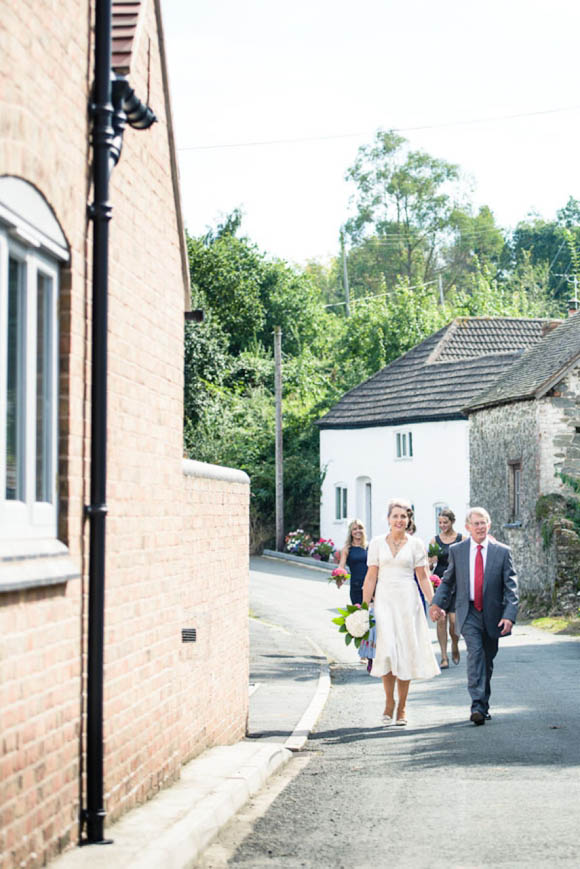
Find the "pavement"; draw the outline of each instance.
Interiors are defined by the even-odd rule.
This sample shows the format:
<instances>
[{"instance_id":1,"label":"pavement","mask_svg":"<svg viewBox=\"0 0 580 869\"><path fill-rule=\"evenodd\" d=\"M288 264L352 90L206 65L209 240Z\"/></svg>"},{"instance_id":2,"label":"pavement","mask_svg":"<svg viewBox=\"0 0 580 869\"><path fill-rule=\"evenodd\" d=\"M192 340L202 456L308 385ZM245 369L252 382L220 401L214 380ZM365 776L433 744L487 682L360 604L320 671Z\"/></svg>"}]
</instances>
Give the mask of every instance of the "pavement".
<instances>
[{"instance_id":1,"label":"pavement","mask_svg":"<svg viewBox=\"0 0 580 869\"><path fill-rule=\"evenodd\" d=\"M249 721L247 737L235 745L214 747L184 766L179 782L162 791L145 804L128 812L116 823L105 828L105 835L113 840L112 844L78 847L70 850L50 863L52 869L162 869L184 869L195 866L197 859L219 831L291 756L302 749L324 706L330 689L328 661L322 651L306 637L254 618L250 618L250 652Z\"/></svg>"}]
</instances>

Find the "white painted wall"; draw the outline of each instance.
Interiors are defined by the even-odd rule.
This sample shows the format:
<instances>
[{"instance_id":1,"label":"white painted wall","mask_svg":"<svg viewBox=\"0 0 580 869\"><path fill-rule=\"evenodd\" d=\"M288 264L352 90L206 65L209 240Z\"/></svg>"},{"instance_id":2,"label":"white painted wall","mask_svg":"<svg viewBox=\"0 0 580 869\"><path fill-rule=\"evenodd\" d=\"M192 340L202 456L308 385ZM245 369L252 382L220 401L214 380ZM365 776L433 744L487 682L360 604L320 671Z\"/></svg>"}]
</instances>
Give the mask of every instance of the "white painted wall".
<instances>
[{"instance_id":1,"label":"white painted wall","mask_svg":"<svg viewBox=\"0 0 580 869\"><path fill-rule=\"evenodd\" d=\"M324 428L320 433L320 447L321 467L326 469L321 502L321 536L333 540L338 549L343 545L349 520L356 517L369 524L365 509L365 483L370 482L372 491L372 523L370 537L387 531L386 506L391 497L403 497L414 504L418 536L426 542L435 534L435 504L448 505L457 515L456 530L463 532L465 515L469 500L469 445L467 420L408 424L400 426L337 430ZM413 458L396 459L396 432L410 432L413 438ZM335 518L335 484L341 484L348 489L348 516L339 522Z\"/></svg>"}]
</instances>

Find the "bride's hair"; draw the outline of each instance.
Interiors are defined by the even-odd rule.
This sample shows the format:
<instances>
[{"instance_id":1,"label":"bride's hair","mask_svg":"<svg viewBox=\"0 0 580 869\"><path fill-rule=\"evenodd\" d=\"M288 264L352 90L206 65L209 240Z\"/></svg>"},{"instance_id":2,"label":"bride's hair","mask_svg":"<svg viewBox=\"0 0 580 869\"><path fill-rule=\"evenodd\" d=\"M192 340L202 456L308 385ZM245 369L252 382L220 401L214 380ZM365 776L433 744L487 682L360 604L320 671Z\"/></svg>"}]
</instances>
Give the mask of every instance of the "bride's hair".
<instances>
[{"instance_id":1,"label":"bride's hair","mask_svg":"<svg viewBox=\"0 0 580 869\"><path fill-rule=\"evenodd\" d=\"M387 518L389 517L392 511L396 506L404 510L408 511L413 509L411 503L404 499L397 498L389 500L387 507Z\"/></svg>"}]
</instances>

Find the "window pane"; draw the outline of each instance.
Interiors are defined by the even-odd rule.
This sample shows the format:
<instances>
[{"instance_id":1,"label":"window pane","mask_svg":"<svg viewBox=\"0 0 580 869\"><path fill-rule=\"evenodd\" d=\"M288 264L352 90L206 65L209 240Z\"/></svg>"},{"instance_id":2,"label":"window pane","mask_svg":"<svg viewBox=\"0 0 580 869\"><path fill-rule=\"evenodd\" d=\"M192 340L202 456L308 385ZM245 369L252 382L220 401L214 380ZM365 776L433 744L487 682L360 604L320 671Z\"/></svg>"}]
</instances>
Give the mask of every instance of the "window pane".
<instances>
[{"instance_id":1,"label":"window pane","mask_svg":"<svg viewBox=\"0 0 580 869\"><path fill-rule=\"evenodd\" d=\"M408 435L409 447L409 456L412 457L413 455L412 437L412 433L410 431Z\"/></svg>"},{"instance_id":2,"label":"window pane","mask_svg":"<svg viewBox=\"0 0 580 869\"><path fill-rule=\"evenodd\" d=\"M51 394L52 376L51 318L52 296L52 280L39 272L37 282L37 355L36 384L36 501L50 502L52 498L52 488L51 484L52 470Z\"/></svg>"},{"instance_id":3,"label":"window pane","mask_svg":"<svg viewBox=\"0 0 580 869\"><path fill-rule=\"evenodd\" d=\"M343 507L342 518L346 518L348 513L347 508L347 489L343 487L342 491L343 495Z\"/></svg>"},{"instance_id":4,"label":"window pane","mask_svg":"<svg viewBox=\"0 0 580 869\"><path fill-rule=\"evenodd\" d=\"M398 432L396 438L396 453L397 457L401 457L401 436Z\"/></svg>"},{"instance_id":5,"label":"window pane","mask_svg":"<svg viewBox=\"0 0 580 869\"><path fill-rule=\"evenodd\" d=\"M335 487L335 517L337 520L341 518L341 490L339 487Z\"/></svg>"},{"instance_id":6,"label":"window pane","mask_svg":"<svg viewBox=\"0 0 580 869\"><path fill-rule=\"evenodd\" d=\"M24 500L24 424L25 402L24 378L25 338L25 317L23 288L24 284L24 264L10 257L9 264L7 354L7 407L6 430L6 472L5 495L7 500Z\"/></svg>"},{"instance_id":7,"label":"window pane","mask_svg":"<svg viewBox=\"0 0 580 869\"><path fill-rule=\"evenodd\" d=\"M403 434L401 440L402 438L402 442L401 455L406 457L407 453L407 449L406 434Z\"/></svg>"}]
</instances>

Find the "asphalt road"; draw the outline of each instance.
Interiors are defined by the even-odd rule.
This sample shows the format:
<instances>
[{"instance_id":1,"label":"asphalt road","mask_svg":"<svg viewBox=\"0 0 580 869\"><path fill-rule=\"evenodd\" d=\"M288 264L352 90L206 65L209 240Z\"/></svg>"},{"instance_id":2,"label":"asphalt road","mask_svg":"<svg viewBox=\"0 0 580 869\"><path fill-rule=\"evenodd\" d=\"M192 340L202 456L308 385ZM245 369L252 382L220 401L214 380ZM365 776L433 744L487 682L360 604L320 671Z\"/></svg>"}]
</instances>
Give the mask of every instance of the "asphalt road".
<instances>
[{"instance_id":1,"label":"asphalt road","mask_svg":"<svg viewBox=\"0 0 580 869\"><path fill-rule=\"evenodd\" d=\"M580 699L580 643L577 639L555 637L526 626L517 626L514 636L501 642L492 684L491 721L481 728L470 724L463 641L461 663L432 680L412 683L407 711L408 728L383 727L380 720L383 702L381 682L368 676L353 650L346 648L330 622L332 607L348 600L348 591L334 589L323 574L258 558L252 563L251 608L256 616L312 638L333 661L330 699L304 751L266 787L264 794L229 825L199 865L207 869L222 866L259 867L349 867L415 867L471 869L487 867L580 867L580 740L578 734Z\"/></svg>"}]
</instances>

